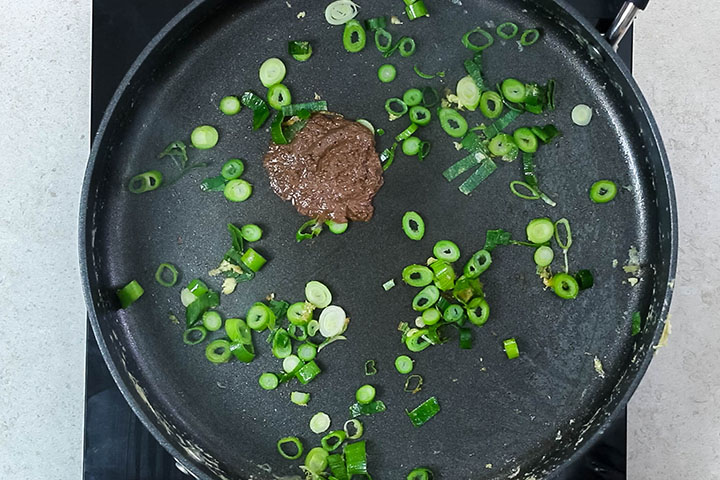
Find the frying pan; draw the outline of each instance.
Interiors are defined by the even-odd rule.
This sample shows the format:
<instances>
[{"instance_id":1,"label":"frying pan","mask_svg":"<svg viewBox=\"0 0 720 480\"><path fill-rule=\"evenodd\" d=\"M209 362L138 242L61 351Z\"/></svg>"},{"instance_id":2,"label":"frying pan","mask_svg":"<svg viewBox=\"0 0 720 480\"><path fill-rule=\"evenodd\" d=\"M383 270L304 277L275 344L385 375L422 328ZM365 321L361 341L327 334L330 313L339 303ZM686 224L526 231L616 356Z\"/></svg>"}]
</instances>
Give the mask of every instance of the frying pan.
<instances>
[{"instance_id":1,"label":"frying pan","mask_svg":"<svg viewBox=\"0 0 720 480\"><path fill-rule=\"evenodd\" d=\"M677 247L677 217L669 166L655 122L636 84L606 41L562 0L430 1L431 18L390 26L396 35L412 35L419 44L414 57L390 60L399 68L397 81L379 85L375 70L385 61L371 45L358 55L344 53L340 29L324 23L324 2L281 2L205 0L192 3L162 30L136 61L113 98L96 136L85 179L80 216L81 268L91 324L110 371L135 413L184 468L198 478L269 479L298 474L297 463L281 459L275 450L277 438L298 434L308 447L318 442L306 427L313 412L326 411L338 427L346 418L356 388L369 381L362 371L366 360L375 359L380 373L370 378L389 411L364 418L370 467L375 478L403 478L414 466L428 465L442 478L543 478L554 474L586 450L627 402L648 365L664 325L674 281ZM423 163L400 155L386 173L372 222L352 224L345 235L323 234L311 242L295 243L294 232L304 219L272 193L260 160L270 139L267 132L252 132L248 112L226 118L216 110L220 97L251 89L263 92L256 73L262 60L276 55L286 60L294 101L312 100L316 93L349 118L366 118L388 131L377 147L383 149L404 126L387 120L382 104L411 86L454 87L469 53L458 41L464 32L488 22L512 21L543 30L543 41L521 52L515 44L499 42L485 54L484 65L490 83L510 76L540 82L557 79L557 110L543 117L521 116L524 124L554 123L566 135L537 154L539 179L559 206L524 201L509 194L507 184L521 175L518 163L504 164L468 198L441 177L441 172L462 156L435 122L422 133L434 142L432 154ZM168 312L182 313L177 290L160 287L151 279L159 262L179 265L182 284L195 277L206 278L229 245L226 223L259 223L266 233L258 248L270 261L257 277L221 300L224 316L243 316L250 305L272 293L289 301L302 300L304 283L315 278L327 284L351 318L347 341L332 345L319 356L323 374L305 388L313 396L308 409L289 403L290 386L266 393L257 386L258 375L279 368L260 335L254 337L260 353L252 364L209 365L202 348L183 345L180 328L168 320ZM484 328L475 331L473 350L461 350L453 343L415 354L416 369L425 379L425 389L414 396L403 391L403 380L391 366L401 352L397 323L414 319L408 306L414 292L402 285L386 293L380 286L408 264L426 260L436 240L453 239L466 255L482 247L485 230L502 227L520 237L528 220L540 216L570 219L575 240L570 253L571 269L588 268L595 272L596 286L568 303L541 289L530 252L520 247L498 248L483 279L492 314ZM194 161L207 161L211 167L193 172L171 187L136 196L126 190L127 179L142 170L170 168L155 157L172 140L185 139L198 124L216 124L222 139L212 151L192 151ZM251 200L230 205L218 194L201 193L197 185L231 157L246 158L246 177L255 187ZM611 178L626 187L612 204L594 205L587 198L587 187L599 178ZM413 428L404 412L433 394L438 397L443 411L420 429ZM416 209L427 221L425 240L410 243L398 227L403 212ZM120 311L113 291L131 279L138 279L147 292L134 306ZM311 61L301 64L285 57L287 39L311 39L316 49ZM401 13L402 3L364 0L360 18ZM632 245L641 253L641 282L632 287L621 268ZM592 105L596 114L590 128L573 127L569 112L578 102ZM517 337L523 355L509 362L500 345L508 337ZM422 80L412 73L413 63L428 71L448 70L445 79ZM630 336L630 316L638 310L646 317L641 334ZM470 124L481 123L481 116L470 114ZM602 373L595 368L595 357L602 362Z\"/></svg>"}]
</instances>

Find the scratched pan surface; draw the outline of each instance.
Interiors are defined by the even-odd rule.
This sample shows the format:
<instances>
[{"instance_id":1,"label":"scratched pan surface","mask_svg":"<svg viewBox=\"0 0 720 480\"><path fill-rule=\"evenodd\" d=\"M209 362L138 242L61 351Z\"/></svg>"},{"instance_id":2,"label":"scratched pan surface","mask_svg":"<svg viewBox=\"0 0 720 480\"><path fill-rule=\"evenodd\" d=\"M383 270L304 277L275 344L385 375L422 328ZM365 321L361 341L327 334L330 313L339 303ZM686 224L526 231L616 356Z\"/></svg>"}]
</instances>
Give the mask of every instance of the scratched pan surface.
<instances>
[{"instance_id":1,"label":"scratched pan surface","mask_svg":"<svg viewBox=\"0 0 720 480\"><path fill-rule=\"evenodd\" d=\"M87 173L81 213L81 253L90 317L104 356L130 405L166 448L199 478L272 478L299 473L296 462L282 460L274 449L278 437L300 435L308 449L320 440L307 429L312 413L325 410L339 429L358 386L371 380L389 411L364 419L371 470L375 479L399 479L413 466L429 465L444 479L550 477L591 442L628 399L648 365L664 323L674 276L677 225L670 173L654 121L635 84L595 33L556 3L497 0L429 2L432 17L389 27L396 36L411 35L418 41L417 53L409 59L393 56L399 77L391 84L378 83L375 70L385 61L371 44L355 56L342 51L341 28L326 25L322 13L325 2L218 2L194 2L149 45L117 92L100 129ZM468 198L443 179L440 172L463 156L435 122L420 134L433 142L433 153L423 164L399 154L375 200L376 214L369 224L353 224L342 237L326 233L311 242L296 244L293 235L304 219L271 192L260 160L270 138L267 130L252 132L249 111L225 118L216 107L220 97L250 89L263 93L256 74L263 59L279 55L288 64L287 80L295 101L313 100L315 92L348 118L366 118L389 133L378 140L380 150L405 126L405 119L389 123L382 105L411 86L454 87L469 52L459 43L462 32L506 20L545 31L542 42L521 52L515 42L497 42L484 56L486 76L491 84L509 76L540 82L557 79L557 111L539 117L526 115L515 125L555 123L566 135L537 154L540 181L559 206L521 200L508 193L508 182L522 177L519 163L504 164ZM304 283L315 278L326 283L352 319L347 341L331 346L319 356L324 373L307 387L285 386L269 393L257 387L258 374L280 368L260 334L254 337L260 354L252 364L211 365L204 359L204 348L183 345L181 328L168 320L168 311L182 316L178 286L196 277L205 277L229 245L226 223L259 223L266 233L257 248L271 260L256 278L222 299L223 316L243 316L249 305L271 293L290 301L302 300ZM403 378L392 369L393 358L402 352L397 323L415 319L408 306L414 291L401 284L386 294L380 286L408 264L425 261L437 239L455 240L466 256L482 247L485 230L502 227L522 237L527 220L538 216L567 217L574 228L570 267L595 271L596 287L567 303L542 289L529 250L519 247L499 248L483 279L492 312L486 327L476 330L473 350L460 350L455 342L413 355L426 387L415 396L402 392ZM136 197L126 191L127 180L139 171L170 167L154 157L172 140L185 139L197 124L216 124L222 137L216 149L190 152L194 161L207 161L211 167L193 172L172 187ZM246 158L246 178L255 186L252 198L243 204L228 204L220 193L200 193L198 183L232 157ZM593 205L586 196L590 183L608 177L627 187L610 205ZM443 411L419 430L413 427L403 411L436 394ZM428 231L422 242L410 242L399 229L401 214L415 209L425 217ZM138 279L147 292L134 307L119 312L112 291L132 279ZM154 270L161 261L178 265L182 273L177 288L163 289L153 281ZM310 61L300 64L286 56L287 39L310 39L316 51ZM402 2L363 1L360 18L401 13ZM640 283L631 288L621 267L632 245L641 253ZM571 107L581 102L594 106L595 116L589 128L576 128L570 122ZM507 337L517 337L522 353L520 359L507 361L500 345ZM638 310L649 317L640 336L630 337L630 315ZM288 394L295 388L312 394L309 409L290 404ZM414 63L426 71L447 70L445 79L423 81L411 72ZM362 366L367 359L377 360L379 375L366 379ZM480 113L469 113L470 125L482 122ZM593 366L595 356L602 361L604 377Z\"/></svg>"}]
</instances>

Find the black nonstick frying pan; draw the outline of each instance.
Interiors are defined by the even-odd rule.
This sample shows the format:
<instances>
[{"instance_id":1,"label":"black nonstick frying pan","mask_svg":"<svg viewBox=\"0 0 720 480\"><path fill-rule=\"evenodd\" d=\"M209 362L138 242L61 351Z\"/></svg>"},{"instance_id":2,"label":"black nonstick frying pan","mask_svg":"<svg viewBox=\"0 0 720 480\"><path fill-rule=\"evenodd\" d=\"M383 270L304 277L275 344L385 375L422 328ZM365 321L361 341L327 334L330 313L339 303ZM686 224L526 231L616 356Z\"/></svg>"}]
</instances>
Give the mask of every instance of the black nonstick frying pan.
<instances>
[{"instance_id":1,"label":"black nonstick frying pan","mask_svg":"<svg viewBox=\"0 0 720 480\"><path fill-rule=\"evenodd\" d=\"M370 466L374 479L400 479L414 466L428 465L443 479L490 478L545 478L587 448L628 400L649 363L665 322L674 280L677 242L677 220L669 166L654 120L634 81L603 38L561 1L427 1L431 17L390 27L396 35L413 35L419 46L411 58L392 57L399 77L390 85L377 82L377 67L386 62L370 43L360 54L348 54L342 49L341 30L324 21L325 2L239 2L208 0L191 4L150 43L128 74L111 102L94 143L83 190L80 244L85 291L92 325L110 370L133 409L158 440L197 478L268 479L300 474L296 462L283 460L274 449L278 438L300 435L308 448L320 441L308 430L308 420L317 410L329 413L336 427L346 420L357 386L370 381L389 410L364 419ZM294 101L311 101L316 93L347 118L366 118L389 133L378 140L383 149L405 125L387 120L383 102L412 86L454 87L470 54L459 41L465 31L505 21L542 29L543 40L521 52L513 42L497 42L484 56L485 75L493 83L509 76L541 82L556 78L558 110L542 117L525 115L513 125L554 123L565 135L538 153L538 175L559 206L521 200L508 192L508 182L522 177L519 163L504 164L468 198L441 177L442 171L463 156L435 122L422 133L434 146L424 163L399 155L385 176L385 184L375 200L376 213L370 224L355 223L341 236L326 234L297 245L293 235L304 219L272 193L260 161L270 134L251 130L249 111L227 118L216 109L220 97L251 89L264 94L257 75L261 61L277 55L285 60ZM183 345L181 328L168 321L168 311L182 316L178 288L165 289L152 280L159 262L179 265L182 284L195 277L207 277L229 245L226 223L259 223L266 233L257 248L271 260L255 279L221 300L224 316L243 316L251 304L272 292L289 301L302 300L305 282L316 279L325 282L352 318L346 341L333 344L318 357L324 373L305 388L313 395L308 409L289 403L290 386L266 393L256 385L260 373L280 368L259 334L254 338L260 354L252 364L212 365L204 359L204 347ZM437 240L454 239L466 256L482 247L486 229L505 228L520 238L529 219L541 216L570 219L573 229L571 268L590 268L597 286L568 303L541 289L530 251L520 247L498 248L483 279L492 314L486 326L476 331L473 350L460 350L454 342L415 354L416 371L425 377L425 389L414 396L403 391L403 381L391 363L404 349L399 342L398 322L415 319L408 305L415 291L400 284L387 293L380 286L408 264L425 261ZM170 168L155 156L172 140L185 140L199 123L217 125L222 139L214 150L191 152L195 161L208 161L210 167L192 172L173 186L138 196L127 192L127 180L139 171ZM232 157L246 158L246 177L256 189L248 202L230 205L220 194L201 193L197 185ZM588 186L603 177L625 186L612 204L594 205L587 199ZM442 413L417 430L403 411L437 395ZM406 210L418 210L427 221L425 240L411 243L400 230L400 218ZM147 293L130 309L120 310L113 291L133 278L143 284ZM402 13L403 1L362 1L359 18ZM316 50L311 60L301 65L287 56L288 39L311 39ZM641 258L640 282L632 287L621 267L633 245ZM569 112L578 102L592 105L596 114L589 128L574 127ZM509 362L502 350L502 339L517 337L522 357ZM445 79L422 80L411 71L414 63L427 71L448 70ZM630 336L630 316L639 310L645 319L641 334ZM362 367L367 359L377 360L379 374L366 378ZM466 116L472 125L482 122L480 113ZM595 357L602 362L603 375L595 367Z\"/></svg>"}]
</instances>

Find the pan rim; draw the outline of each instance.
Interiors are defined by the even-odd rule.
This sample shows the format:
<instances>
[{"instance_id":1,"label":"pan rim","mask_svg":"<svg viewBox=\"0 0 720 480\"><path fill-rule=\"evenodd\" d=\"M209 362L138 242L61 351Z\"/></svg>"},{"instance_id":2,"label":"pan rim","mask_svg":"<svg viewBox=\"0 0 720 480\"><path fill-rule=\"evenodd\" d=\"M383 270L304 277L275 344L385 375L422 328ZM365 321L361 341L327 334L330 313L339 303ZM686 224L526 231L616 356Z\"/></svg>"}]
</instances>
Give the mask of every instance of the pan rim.
<instances>
[{"instance_id":1,"label":"pan rim","mask_svg":"<svg viewBox=\"0 0 720 480\"><path fill-rule=\"evenodd\" d=\"M88 239L88 231L91 220L89 206L94 203L91 194L96 162L102 150L102 144L107 135L108 128L115 117L125 95L133 87L133 81L143 66L159 49L172 34L193 13L203 7L220 5L226 0L193 0L165 25L142 50L120 82L105 110L93 141L84 176L80 202L79 223L78 227L81 282L89 321L102 355L115 382L131 409L158 442L187 470L197 478L212 480L211 476L185 452L181 451L144 409L137 395L125 381L118 365L112 359L110 348L105 340L106 327L101 326L92 299L93 288L90 276L92 265L92 246ZM551 0L566 12L594 41L606 61L619 70L640 106L642 115L647 119L650 129L649 136L654 140L664 175L661 186L667 191L668 201L667 216L670 221L668 267L668 283L663 294L656 296L653 304L663 303L656 316L657 321L650 345L656 345L661 336L668 318L676 274L678 254L678 222L676 198L669 161L657 123L644 96L629 69L596 29L572 6L565 0ZM645 349L637 368L622 394L606 401L601 408L607 408L610 412L587 431L593 430L570 455L565 457L550 473L557 474L582 457L600 439L610 423L616 420L639 386L654 356L652 349Z\"/></svg>"}]
</instances>

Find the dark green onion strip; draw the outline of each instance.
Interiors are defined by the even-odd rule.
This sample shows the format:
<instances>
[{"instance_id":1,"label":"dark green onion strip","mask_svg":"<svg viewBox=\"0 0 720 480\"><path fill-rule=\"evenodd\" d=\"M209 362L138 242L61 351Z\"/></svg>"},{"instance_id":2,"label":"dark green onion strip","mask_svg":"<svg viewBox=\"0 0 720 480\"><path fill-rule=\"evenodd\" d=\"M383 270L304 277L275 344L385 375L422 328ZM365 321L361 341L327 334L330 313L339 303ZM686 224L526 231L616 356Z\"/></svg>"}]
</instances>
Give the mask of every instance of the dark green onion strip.
<instances>
[{"instance_id":1,"label":"dark green onion strip","mask_svg":"<svg viewBox=\"0 0 720 480\"><path fill-rule=\"evenodd\" d=\"M327 459L329 468L332 475L336 480L349 480L347 473L347 469L345 461L343 454L337 454L329 455Z\"/></svg>"},{"instance_id":2,"label":"dark green onion strip","mask_svg":"<svg viewBox=\"0 0 720 480\"><path fill-rule=\"evenodd\" d=\"M508 126L521 115L522 112L514 110L510 110L510 111L489 126L482 129L483 132L487 139L491 139L501 133Z\"/></svg>"},{"instance_id":3,"label":"dark green onion strip","mask_svg":"<svg viewBox=\"0 0 720 480\"><path fill-rule=\"evenodd\" d=\"M161 263L156 271L155 276L156 282L165 287L170 287L174 286L177 282L178 278L178 272L177 268L173 265L169 263ZM166 279L166 272L169 272L170 276L170 279Z\"/></svg>"},{"instance_id":4,"label":"dark green onion strip","mask_svg":"<svg viewBox=\"0 0 720 480\"><path fill-rule=\"evenodd\" d=\"M365 366L365 375L367 376L371 376L377 374L376 361L371 359L371 360L366 361Z\"/></svg>"},{"instance_id":5,"label":"dark green onion strip","mask_svg":"<svg viewBox=\"0 0 720 480\"><path fill-rule=\"evenodd\" d=\"M440 71L433 74L431 74L423 73L417 65L414 65L413 69L416 74L421 78L426 79L432 79L436 77L444 77L445 75L445 71Z\"/></svg>"},{"instance_id":6,"label":"dark green onion strip","mask_svg":"<svg viewBox=\"0 0 720 480\"><path fill-rule=\"evenodd\" d=\"M365 20L364 25L365 23L365 29L371 31L375 31L379 29L384 29L387 25L387 20L385 16L376 17Z\"/></svg>"},{"instance_id":7,"label":"dark green onion strip","mask_svg":"<svg viewBox=\"0 0 720 480\"><path fill-rule=\"evenodd\" d=\"M481 93L486 90L487 90L484 79L482 75L482 53L478 53L471 59L465 60L464 65L467 72L473 79Z\"/></svg>"},{"instance_id":8,"label":"dark green onion strip","mask_svg":"<svg viewBox=\"0 0 720 480\"><path fill-rule=\"evenodd\" d=\"M421 391L423 383L423 377L417 374L414 374L407 377L404 386L404 391L410 393L415 394Z\"/></svg>"},{"instance_id":9,"label":"dark green onion strip","mask_svg":"<svg viewBox=\"0 0 720 480\"><path fill-rule=\"evenodd\" d=\"M270 110L266 101L251 91L245 91L241 98L241 103L253 111L253 130L259 129L266 121L270 114Z\"/></svg>"},{"instance_id":10,"label":"dark green onion strip","mask_svg":"<svg viewBox=\"0 0 720 480\"><path fill-rule=\"evenodd\" d=\"M413 135L417 130L419 126L415 123L411 123L406 129L395 137L396 142L400 142L407 139Z\"/></svg>"},{"instance_id":11,"label":"dark green onion strip","mask_svg":"<svg viewBox=\"0 0 720 480\"><path fill-rule=\"evenodd\" d=\"M459 327L459 345L461 349L471 349L472 347L473 336L470 328L464 327Z\"/></svg>"},{"instance_id":12,"label":"dark green onion strip","mask_svg":"<svg viewBox=\"0 0 720 480\"><path fill-rule=\"evenodd\" d=\"M351 418L356 418L363 415L371 415L377 413L384 412L386 408L385 404L380 400L375 400L371 402L366 404L355 403L349 407L349 410Z\"/></svg>"},{"instance_id":13,"label":"dark green onion strip","mask_svg":"<svg viewBox=\"0 0 720 480\"><path fill-rule=\"evenodd\" d=\"M497 169L497 164L491 159L485 156L478 167L459 187L459 189L463 194L468 195L474 190L491 174Z\"/></svg>"},{"instance_id":14,"label":"dark green onion strip","mask_svg":"<svg viewBox=\"0 0 720 480\"><path fill-rule=\"evenodd\" d=\"M406 413L415 427L420 427L437 414L440 410L440 406L435 396L433 396L411 411L406 411Z\"/></svg>"},{"instance_id":15,"label":"dark green onion strip","mask_svg":"<svg viewBox=\"0 0 720 480\"><path fill-rule=\"evenodd\" d=\"M201 182L200 186L200 190L205 192L212 191L223 191L228 180L222 175L217 175L219 176L207 178Z\"/></svg>"},{"instance_id":16,"label":"dark green onion strip","mask_svg":"<svg viewBox=\"0 0 720 480\"><path fill-rule=\"evenodd\" d=\"M186 326L189 328L197 325L200 321L203 314L207 311L218 306L220 302L218 293L211 290L209 290L199 296L191 303L186 308Z\"/></svg>"},{"instance_id":17,"label":"dark green onion strip","mask_svg":"<svg viewBox=\"0 0 720 480\"><path fill-rule=\"evenodd\" d=\"M428 108L433 108L441 103L441 98L439 93L434 87L423 87L422 92L423 96L422 101L422 106Z\"/></svg>"},{"instance_id":18,"label":"dark green onion strip","mask_svg":"<svg viewBox=\"0 0 720 480\"><path fill-rule=\"evenodd\" d=\"M303 62L307 60L312 56L313 50L310 42L306 41L288 41L288 52L295 60Z\"/></svg>"},{"instance_id":19,"label":"dark green onion strip","mask_svg":"<svg viewBox=\"0 0 720 480\"><path fill-rule=\"evenodd\" d=\"M381 153L379 157L384 171L388 169L392 164L394 160L395 155L395 151L399 143L395 142L391 147L385 149Z\"/></svg>"},{"instance_id":20,"label":"dark green onion strip","mask_svg":"<svg viewBox=\"0 0 720 480\"><path fill-rule=\"evenodd\" d=\"M345 457L347 476L352 479L354 475L361 475L369 478L367 467L367 458L365 440L347 444L346 444L343 451Z\"/></svg>"},{"instance_id":21,"label":"dark green onion strip","mask_svg":"<svg viewBox=\"0 0 720 480\"><path fill-rule=\"evenodd\" d=\"M327 101L322 101L318 101L294 104L283 106L276 116L271 126L271 135L274 142L279 145L290 143L294 137L305 125L313 112L327 111ZM286 117L297 117L290 120L286 122Z\"/></svg>"},{"instance_id":22,"label":"dark green onion strip","mask_svg":"<svg viewBox=\"0 0 720 480\"><path fill-rule=\"evenodd\" d=\"M296 437L285 437L278 440L277 445L277 449L281 456L287 459L292 460L299 459L303 452L303 447L301 441ZM289 445L295 446L296 451L294 454L288 453L284 448Z\"/></svg>"},{"instance_id":23,"label":"dark green onion strip","mask_svg":"<svg viewBox=\"0 0 720 480\"><path fill-rule=\"evenodd\" d=\"M635 336L641 332L642 328L642 321L641 312L637 311L633 313L631 320L631 336Z\"/></svg>"},{"instance_id":24,"label":"dark green onion strip","mask_svg":"<svg viewBox=\"0 0 720 480\"><path fill-rule=\"evenodd\" d=\"M539 188L538 181L535 171L535 165L533 153L523 152L523 168L525 183L531 187L537 194L537 196L547 204L554 207L558 204L549 197Z\"/></svg>"},{"instance_id":25,"label":"dark green onion strip","mask_svg":"<svg viewBox=\"0 0 720 480\"><path fill-rule=\"evenodd\" d=\"M300 242L304 240L311 239L317 236L322 232L323 226L323 222L321 222L317 219L311 219L303 224L296 233L296 241Z\"/></svg>"}]
</instances>

